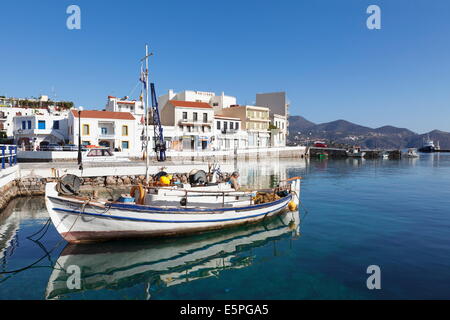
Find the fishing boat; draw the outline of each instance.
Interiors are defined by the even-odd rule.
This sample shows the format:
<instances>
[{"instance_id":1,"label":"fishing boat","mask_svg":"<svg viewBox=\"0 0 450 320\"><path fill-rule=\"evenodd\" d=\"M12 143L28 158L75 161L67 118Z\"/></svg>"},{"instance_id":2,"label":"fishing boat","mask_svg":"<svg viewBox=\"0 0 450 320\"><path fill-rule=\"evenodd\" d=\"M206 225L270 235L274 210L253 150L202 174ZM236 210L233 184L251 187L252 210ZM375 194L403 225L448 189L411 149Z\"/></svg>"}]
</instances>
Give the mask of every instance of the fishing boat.
<instances>
[{"instance_id":1,"label":"fishing boat","mask_svg":"<svg viewBox=\"0 0 450 320\"><path fill-rule=\"evenodd\" d=\"M208 233L201 236L187 237L181 239L162 241L145 240L128 242L114 242L100 243L94 246L88 245L68 244L62 251L48 280L45 296L46 299L57 299L81 292L86 291L107 289L112 290L141 286L145 291L146 297L151 298L162 288L179 285L189 282L210 277L216 277L222 271L247 267L252 264L252 249L283 239L297 239L300 234L300 213L296 211L279 215L260 224L225 231ZM68 288L67 281L72 274L68 271L70 266L76 265L82 270L83 280L83 286L79 288ZM251 255L244 255L245 251ZM273 258L278 257L275 252Z\"/></svg>"},{"instance_id":2,"label":"fishing boat","mask_svg":"<svg viewBox=\"0 0 450 320\"><path fill-rule=\"evenodd\" d=\"M150 190L158 187L147 188L149 191L142 204L118 200L114 201L98 199L78 195L76 184L69 185L63 182L74 177L68 175L65 180L46 184L45 197L46 204L50 217L58 232L67 242L74 243L93 242L129 238L156 237L170 237L228 228L240 225L259 222L271 216L290 210L296 210L299 203L300 185L300 177L296 177L282 181L277 188L244 192L232 190L204 190L198 189L190 190L182 189L178 190L183 196L179 202L180 195L168 195L168 200L156 199Z\"/></svg>"},{"instance_id":3,"label":"fishing boat","mask_svg":"<svg viewBox=\"0 0 450 320\"><path fill-rule=\"evenodd\" d=\"M408 158L416 158L420 156L417 153L415 148L409 148L406 153L405 156Z\"/></svg>"},{"instance_id":4,"label":"fishing boat","mask_svg":"<svg viewBox=\"0 0 450 320\"><path fill-rule=\"evenodd\" d=\"M364 158L366 152L361 151L361 148L359 147L356 147L352 148L346 152L348 157L360 158Z\"/></svg>"},{"instance_id":5,"label":"fishing boat","mask_svg":"<svg viewBox=\"0 0 450 320\"><path fill-rule=\"evenodd\" d=\"M381 154L381 156L383 160L388 160L389 158L389 153L385 152Z\"/></svg>"}]
</instances>

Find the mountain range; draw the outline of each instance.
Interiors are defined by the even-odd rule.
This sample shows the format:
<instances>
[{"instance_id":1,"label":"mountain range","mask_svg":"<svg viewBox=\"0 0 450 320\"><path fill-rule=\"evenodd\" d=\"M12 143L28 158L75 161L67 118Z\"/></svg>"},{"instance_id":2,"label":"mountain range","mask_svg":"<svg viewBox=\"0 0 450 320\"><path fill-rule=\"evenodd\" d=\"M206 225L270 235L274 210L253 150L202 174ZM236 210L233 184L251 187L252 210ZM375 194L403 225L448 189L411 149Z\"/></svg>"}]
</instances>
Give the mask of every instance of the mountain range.
<instances>
[{"instance_id":1,"label":"mountain range","mask_svg":"<svg viewBox=\"0 0 450 320\"><path fill-rule=\"evenodd\" d=\"M423 134L416 133L406 128L401 128L389 125L376 128L372 128L360 125L344 120L340 120L324 123L316 124L300 116L289 116L289 134L288 141L291 143L304 143L314 140L325 140L328 142L347 145L359 145L364 148L401 149L411 147L418 148L422 146L424 138L428 136L436 143L439 142L442 149L450 149L450 133L442 131L436 130Z\"/></svg>"}]
</instances>

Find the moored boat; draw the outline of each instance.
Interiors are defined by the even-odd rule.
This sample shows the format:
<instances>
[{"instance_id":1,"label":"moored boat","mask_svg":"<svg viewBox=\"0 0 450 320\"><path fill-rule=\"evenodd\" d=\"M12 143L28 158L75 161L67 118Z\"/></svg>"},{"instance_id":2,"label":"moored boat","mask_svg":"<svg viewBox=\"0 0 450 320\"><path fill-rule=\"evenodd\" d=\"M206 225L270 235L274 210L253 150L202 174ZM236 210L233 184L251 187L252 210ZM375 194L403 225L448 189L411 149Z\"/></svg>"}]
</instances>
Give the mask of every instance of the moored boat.
<instances>
[{"instance_id":1,"label":"moored boat","mask_svg":"<svg viewBox=\"0 0 450 320\"><path fill-rule=\"evenodd\" d=\"M420 152L427 153L435 152L436 148L434 144L434 141L429 138L429 136L428 135L426 139L424 139L423 146L417 150Z\"/></svg>"},{"instance_id":2,"label":"moored boat","mask_svg":"<svg viewBox=\"0 0 450 320\"><path fill-rule=\"evenodd\" d=\"M359 147L356 147L352 148L346 152L348 157L360 158L364 158L366 152L361 151L361 148Z\"/></svg>"},{"instance_id":3,"label":"moored boat","mask_svg":"<svg viewBox=\"0 0 450 320\"><path fill-rule=\"evenodd\" d=\"M255 192L243 192L232 190L195 190L191 191L180 189L181 195L185 196L180 200L180 195L173 195L166 203L161 199L156 200L149 196L145 197L144 204L93 199L89 197L83 197L75 193L71 195L61 193L60 182L47 183L45 198L50 217L57 230L64 239L72 243L91 242L127 238L156 237L166 237L190 234L232 227L239 225L258 222L266 218L296 207L299 203L300 181L299 176L283 182L284 186L273 189L262 191L267 195L274 195L268 202L255 202Z\"/></svg>"},{"instance_id":4,"label":"moored boat","mask_svg":"<svg viewBox=\"0 0 450 320\"><path fill-rule=\"evenodd\" d=\"M406 153L405 156L408 158L416 158L420 156L417 153L415 148L409 148Z\"/></svg>"}]
</instances>

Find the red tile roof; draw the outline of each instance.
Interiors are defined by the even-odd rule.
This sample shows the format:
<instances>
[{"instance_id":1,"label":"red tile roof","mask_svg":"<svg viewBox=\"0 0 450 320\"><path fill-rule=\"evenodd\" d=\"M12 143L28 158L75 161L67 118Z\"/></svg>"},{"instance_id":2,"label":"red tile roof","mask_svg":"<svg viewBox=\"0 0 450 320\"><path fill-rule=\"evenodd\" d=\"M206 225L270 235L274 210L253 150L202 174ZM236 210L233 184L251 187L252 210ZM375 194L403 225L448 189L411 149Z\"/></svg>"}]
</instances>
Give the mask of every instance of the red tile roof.
<instances>
[{"instance_id":1,"label":"red tile roof","mask_svg":"<svg viewBox=\"0 0 450 320\"><path fill-rule=\"evenodd\" d=\"M89 110L83 110L81 113L81 118L93 118L110 119L131 120L135 120L134 116L131 113L127 112L115 112L109 111ZM78 110L71 110L72 113L74 117L78 117Z\"/></svg>"},{"instance_id":2,"label":"red tile roof","mask_svg":"<svg viewBox=\"0 0 450 320\"><path fill-rule=\"evenodd\" d=\"M205 108L212 109L212 106L207 103L201 102L182 101L174 100L170 100L169 103L171 104L175 107L182 107L201 108Z\"/></svg>"}]
</instances>

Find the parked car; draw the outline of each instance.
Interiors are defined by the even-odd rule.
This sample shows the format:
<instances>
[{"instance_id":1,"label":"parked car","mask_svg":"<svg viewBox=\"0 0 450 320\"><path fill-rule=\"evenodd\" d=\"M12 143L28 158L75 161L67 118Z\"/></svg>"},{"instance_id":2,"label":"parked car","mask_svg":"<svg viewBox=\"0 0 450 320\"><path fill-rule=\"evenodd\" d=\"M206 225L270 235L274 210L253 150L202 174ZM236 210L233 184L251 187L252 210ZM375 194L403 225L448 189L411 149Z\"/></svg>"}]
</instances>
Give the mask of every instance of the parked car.
<instances>
[{"instance_id":1,"label":"parked car","mask_svg":"<svg viewBox=\"0 0 450 320\"><path fill-rule=\"evenodd\" d=\"M125 157L117 157L111 150L111 149L104 147L90 147L92 148L87 148L82 154L82 161L85 162L120 162L129 161L131 160Z\"/></svg>"},{"instance_id":2,"label":"parked car","mask_svg":"<svg viewBox=\"0 0 450 320\"><path fill-rule=\"evenodd\" d=\"M73 144L67 144L63 146L63 151L78 151L78 146L77 146Z\"/></svg>"},{"instance_id":3,"label":"parked car","mask_svg":"<svg viewBox=\"0 0 450 320\"><path fill-rule=\"evenodd\" d=\"M318 142L320 141L314 143L314 147L326 148L328 147L327 144L323 143L325 142Z\"/></svg>"}]
</instances>

